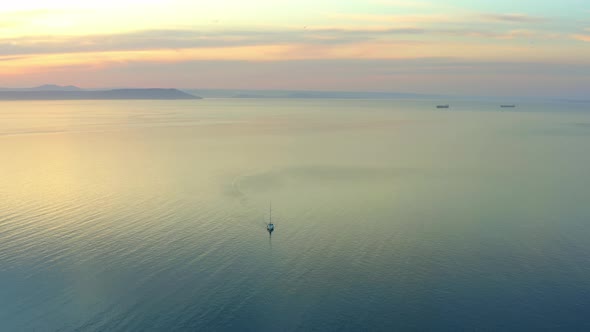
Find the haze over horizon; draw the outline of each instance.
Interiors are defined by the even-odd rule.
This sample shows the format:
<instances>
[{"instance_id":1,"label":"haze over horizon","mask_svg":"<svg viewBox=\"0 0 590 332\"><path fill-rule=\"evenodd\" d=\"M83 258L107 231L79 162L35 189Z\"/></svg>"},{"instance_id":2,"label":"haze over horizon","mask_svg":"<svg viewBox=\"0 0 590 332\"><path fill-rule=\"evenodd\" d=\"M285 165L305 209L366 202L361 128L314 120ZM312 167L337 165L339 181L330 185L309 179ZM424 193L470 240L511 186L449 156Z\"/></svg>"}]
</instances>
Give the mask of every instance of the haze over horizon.
<instances>
[{"instance_id":1,"label":"haze over horizon","mask_svg":"<svg viewBox=\"0 0 590 332\"><path fill-rule=\"evenodd\" d=\"M220 1L105 1L94 3L64 0L50 2L23 0L0 7L0 87L31 87L49 83L90 88L119 87L172 87L186 89L216 89L360 91L493 96L544 96L584 98L590 91L590 3L581 0L551 1L474 1L458 0L436 1L358 0L346 1Z\"/></svg>"}]
</instances>

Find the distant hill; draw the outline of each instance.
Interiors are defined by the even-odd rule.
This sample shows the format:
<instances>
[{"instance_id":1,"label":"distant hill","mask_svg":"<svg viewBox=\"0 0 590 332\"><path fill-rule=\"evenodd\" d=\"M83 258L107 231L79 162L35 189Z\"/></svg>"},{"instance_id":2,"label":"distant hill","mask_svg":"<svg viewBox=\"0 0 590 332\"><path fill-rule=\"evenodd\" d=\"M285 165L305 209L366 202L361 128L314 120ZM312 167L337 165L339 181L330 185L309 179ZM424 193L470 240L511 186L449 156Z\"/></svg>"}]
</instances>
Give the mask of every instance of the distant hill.
<instances>
[{"instance_id":1,"label":"distant hill","mask_svg":"<svg viewBox=\"0 0 590 332\"><path fill-rule=\"evenodd\" d=\"M82 91L83 89L70 85L66 86L62 86L50 84L45 84L47 85L43 85L36 87L35 87L30 90L37 91Z\"/></svg>"},{"instance_id":2,"label":"distant hill","mask_svg":"<svg viewBox=\"0 0 590 332\"><path fill-rule=\"evenodd\" d=\"M140 99L151 100L164 100L187 99L200 99L202 98L176 89L120 89L96 91L88 91L73 87L45 86L35 88L26 90L0 90L0 100L122 100Z\"/></svg>"}]
</instances>

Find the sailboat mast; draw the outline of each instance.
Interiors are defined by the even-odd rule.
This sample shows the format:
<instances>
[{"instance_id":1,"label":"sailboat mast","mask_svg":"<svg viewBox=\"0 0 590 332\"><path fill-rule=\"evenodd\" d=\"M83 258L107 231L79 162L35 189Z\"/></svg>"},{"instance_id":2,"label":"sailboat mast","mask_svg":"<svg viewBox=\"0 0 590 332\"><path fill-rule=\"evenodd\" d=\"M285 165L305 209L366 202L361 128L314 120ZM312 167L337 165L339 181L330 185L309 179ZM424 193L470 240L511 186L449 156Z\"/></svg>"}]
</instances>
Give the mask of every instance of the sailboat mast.
<instances>
[{"instance_id":1,"label":"sailboat mast","mask_svg":"<svg viewBox=\"0 0 590 332\"><path fill-rule=\"evenodd\" d=\"M272 235L272 233L274 230L274 225L272 222L272 201L270 201L269 204L269 221L267 225L267 230L269 233L269 235Z\"/></svg>"}]
</instances>

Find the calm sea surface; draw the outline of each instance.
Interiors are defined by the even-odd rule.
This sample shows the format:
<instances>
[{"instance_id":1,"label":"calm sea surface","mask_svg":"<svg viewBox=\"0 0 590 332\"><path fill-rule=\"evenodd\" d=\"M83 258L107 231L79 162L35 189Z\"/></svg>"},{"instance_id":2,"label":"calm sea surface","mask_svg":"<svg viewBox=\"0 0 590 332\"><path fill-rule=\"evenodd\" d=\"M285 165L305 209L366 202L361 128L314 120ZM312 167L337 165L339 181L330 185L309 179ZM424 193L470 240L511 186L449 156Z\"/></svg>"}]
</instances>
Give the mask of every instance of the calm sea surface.
<instances>
[{"instance_id":1,"label":"calm sea surface","mask_svg":"<svg viewBox=\"0 0 590 332\"><path fill-rule=\"evenodd\" d=\"M524 104L503 111L494 103L455 102L449 110L436 110L430 101L305 100L208 100L190 101L72 101L0 102L0 331L329 331L590 330L590 106L586 104ZM276 229L271 239L265 229L271 199Z\"/></svg>"}]
</instances>

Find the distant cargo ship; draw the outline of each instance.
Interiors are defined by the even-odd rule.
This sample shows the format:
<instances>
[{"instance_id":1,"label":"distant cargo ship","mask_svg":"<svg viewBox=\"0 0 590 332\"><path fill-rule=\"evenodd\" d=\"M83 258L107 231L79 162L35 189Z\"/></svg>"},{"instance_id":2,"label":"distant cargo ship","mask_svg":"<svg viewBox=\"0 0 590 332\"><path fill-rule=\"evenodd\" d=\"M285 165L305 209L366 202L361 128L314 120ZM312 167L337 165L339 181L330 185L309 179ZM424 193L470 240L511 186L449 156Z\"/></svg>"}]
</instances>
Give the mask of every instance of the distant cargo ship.
<instances>
[{"instance_id":1,"label":"distant cargo ship","mask_svg":"<svg viewBox=\"0 0 590 332\"><path fill-rule=\"evenodd\" d=\"M513 104L508 105L508 104L506 105L500 105L501 108L514 108L517 106Z\"/></svg>"},{"instance_id":2,"label":"distant cargo ship","mask_svg":"<svg viewBox=\"0 0 590 332\"><path fill-rule=\"evenodd\" d=\"M436 108L441 109L448 109L449 107L449 105L437 105Z\"/></svg>"}]
</instances>

